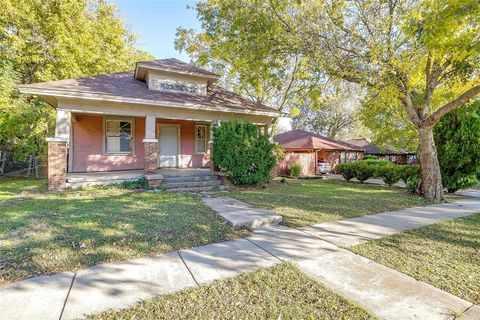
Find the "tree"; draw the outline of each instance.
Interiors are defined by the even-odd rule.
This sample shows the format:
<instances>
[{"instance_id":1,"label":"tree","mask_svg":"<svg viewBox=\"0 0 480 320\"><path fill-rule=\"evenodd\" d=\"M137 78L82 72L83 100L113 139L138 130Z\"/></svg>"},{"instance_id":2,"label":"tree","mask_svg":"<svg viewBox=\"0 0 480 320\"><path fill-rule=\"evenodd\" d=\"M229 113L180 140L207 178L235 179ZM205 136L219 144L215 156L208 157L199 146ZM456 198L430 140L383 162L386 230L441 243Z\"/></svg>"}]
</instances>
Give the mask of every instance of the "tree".
<instances>
[{"instance_id":1,"label":"tree","mask_svg":"<svg viewBox=\"0 0 480 320\"><path fill-rule=\"evenodd\" d=\"M322 99L317 106L312 104L309 99L305 99L298 107L298 114L292 119L292 127L295 129L303 129L332 138L339 138L340 135L344 136L356 125L356 115L355 111L361 99L361 92L355 86L347 84L335 84L329 86L328 90L322 90Z\"/></svg>"},{"instance_id":2,"label":"tree","mask_svg":"<svg viewBox=\"0 0 480 320\"><path fill-rule=\"evenodd\" d=\"M44 142L47 132L52 132L53 116L52 108L37 98L20 95L16 89L17 85L121 71L133 68L135 61L152 58L147 54L134 48L135 35L129 31L122 20L117 16L115 6L101 0L78 1L74 0L0 0L0 79L0 150L12 152L15 159L22 160L28 155L40 154L45 151Z\"/></svg>"},{"instance_id":3,"label":"tree","mask_svg":"<svg viewBox=\"0 0 480 320\"><path fill-rule=\"evenodd\" d=\"M307 74L314 71L306 68L306 64L298 52L274 49L280 45L278 34L282 32L282 27L279 21L274 20L269 17L269 13L256 12L256 6L243 1L239 2L229 0L225 1L215 1L199 2L196 8L203 27L207 31L197 33L192 29L178 28L175 44L175 48L181 52L185 51L196 64L209 67L222 76L223 86L246 96L255 101L272 107L280 111L288 111L300 103L305 97L306 92L303 86L310 86L308 92L312 93L315 86L311 83L311 77ZM223 10L218 13L223 17L218 21L214 16L214 11L219 6ZM237 32L244 28L252 27L256 30ZM262 42L262 47L257 47L256 42ZM310 82L303 81L309 77ZM230 38L224 38L227 33ZM310 99L315 98L311 95Z\"/></svg>"},{"instance_id":4,"label":"tree","mask_svg":"<svg viewBox=\"0 0 480 320\"><path fill-rule=\"evenodd\" d=\"M478 182L476 175L480 172L480 101L476 101L470 107L452 111L440 120L434 130L435 143L437 147L443 182L449 192L454 192L460 189L475 186Z\"/></svg>"},{"instance_id":5,"label":"tree","mask_svg":"<svg viewBox=\"0 0 480 320\"><path fill-rule=\"evenodd\" d=\"M198 3L197 10L207 35L213 38L218 51L229 52L233 68L245 73L266 72L287 57L297 56L305 72L304 83L313 84L327 76L362 85L372 94L380 94L394 102L393 106L403 109L418 135L419 143L418 155L422 170L422 193L426 198L438 201L443 200L443 188L436 147L433 136L433 127L447 113L464 105L480 93L479 64L480 38L480 3L476 0L451 1L439 0L414 1L408 0L351 1L279 0L260 1L255 0L211 0ZM318 90L315 85L304 85L305 90Z\"/></svg>"}]
</instances>

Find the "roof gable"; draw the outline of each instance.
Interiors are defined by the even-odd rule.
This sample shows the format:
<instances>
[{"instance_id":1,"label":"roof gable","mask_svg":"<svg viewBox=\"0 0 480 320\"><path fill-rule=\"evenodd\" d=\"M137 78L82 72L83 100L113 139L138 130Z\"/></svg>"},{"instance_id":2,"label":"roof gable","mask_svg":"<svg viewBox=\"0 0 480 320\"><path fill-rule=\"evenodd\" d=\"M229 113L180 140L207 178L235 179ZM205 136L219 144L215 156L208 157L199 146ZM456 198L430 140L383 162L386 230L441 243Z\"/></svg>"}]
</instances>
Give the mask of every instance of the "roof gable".
<instances>
[{"instance_id":1,"label":"roof gable","mask_svg":"<svg viewBox=\"0 0 480 320\"><path fill-rule=\"evenodd\" d=\"M291 149L312 149L335 150L362 151L364 150L359 147L340 141L319 135L314 133L299 129L296 129L276 135L274 138L274 141L282 145L286 148Z\"/></svg>"}]
</instances>

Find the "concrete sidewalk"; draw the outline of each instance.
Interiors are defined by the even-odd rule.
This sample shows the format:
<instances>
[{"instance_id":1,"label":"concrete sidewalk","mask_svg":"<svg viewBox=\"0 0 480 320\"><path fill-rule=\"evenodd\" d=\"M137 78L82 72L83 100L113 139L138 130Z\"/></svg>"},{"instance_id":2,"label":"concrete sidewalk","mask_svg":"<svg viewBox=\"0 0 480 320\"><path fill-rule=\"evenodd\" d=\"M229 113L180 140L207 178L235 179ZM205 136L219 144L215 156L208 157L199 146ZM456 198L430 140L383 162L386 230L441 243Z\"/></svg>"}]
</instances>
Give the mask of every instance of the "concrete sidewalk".
<instances>
[{"instance_id":1,"label":"concrete sidewalk","mask_svg":"<svg viewBox=\"0 0 480 320\"><path fill-rule=\"evenodd\" d=\"M405 230L480 212L480 198L470 198L452 203L385 213L318 225L300 229L291 229L280 226L258 229L250 237L178 251L163 255L123 262L97 265L75 273L62 273L51 276L33 278L0 288L0 319L74 319L110 309L120 309L128 307L138 301L158 295L167 294L271 266L285 260L292 260L297 262L301 270L384 319L448 319L452 314L466 311L472 304L398 272L342 249L338 245L345 247Z\"/></svg>"}]
</instances>

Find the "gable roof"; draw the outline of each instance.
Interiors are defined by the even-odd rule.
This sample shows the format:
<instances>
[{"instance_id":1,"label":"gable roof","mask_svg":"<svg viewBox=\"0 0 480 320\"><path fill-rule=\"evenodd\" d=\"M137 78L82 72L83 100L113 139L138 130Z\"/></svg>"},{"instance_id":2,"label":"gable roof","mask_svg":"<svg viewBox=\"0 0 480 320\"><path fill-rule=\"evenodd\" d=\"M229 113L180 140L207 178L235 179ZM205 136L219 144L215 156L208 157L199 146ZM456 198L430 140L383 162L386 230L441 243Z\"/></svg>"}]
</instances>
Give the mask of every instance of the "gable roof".
<instances>
[{"instance_id":1,"label":"gable roof","mask_svg":"<svg viewBox=\"0 0 480 320\"><path fill-rule=\"evenodd\" d=\"M360 147L364 149L366 154L382 154L382 152L377 148L371 144L370 144L368 140L364 138L360 138L356 139L353 139L347 140L347 143Z\"/></svg>"},{"instance_id":2,"label":"gable roof","mask_svg":"<svg viewBox=\"0 0 480 320\"><path fill-rule=\"evenodd\" d=\"M284 146L284 148L291 149L311 149L334 150L359 151L360 153L364 149L347 143L322 136L314 133L299 129L296 129L279 134L274 137L274 141Z\"/></svg>"},{"instance_id":3,"label":"gable roof","mask_svg":"<svg viewBox=\"0 0 480 320\"><path fill-rule=\"evenodd\" d=\"M135 78L138 78L137 75L140 68L151 69L183 74L194 75L200 76L208 78L218 79L220 76L207 70L196 66L190 63L187 63L175 58L169 58L167 59L162 59L146 61L137 62L135 72Z\"/></svg>"},{"instance_id":4,"label":"gable roof","mask_svg":"<svg viewBox=\"0 0 480 320\"><path fill-rule=\"evenodd\" d=\"M69 98L92 99L106 101L152 105L158 106L175 107L213 111L263 115L276 117L285 115L276 110L210 83L206 94L199 94L195 95L178 92L165 92L149 90L146 82L135 79L133 71L124 72L81 78L55 81L19 86L21 93L37 94L52 105L56 98ZM153 64L166 64L171 66L172 61L181 61L176 59L152 60ZM192 71L194 66L182 62L182 64L175 64L179 69L189 65Z\"/></svg>"}]
</instances>

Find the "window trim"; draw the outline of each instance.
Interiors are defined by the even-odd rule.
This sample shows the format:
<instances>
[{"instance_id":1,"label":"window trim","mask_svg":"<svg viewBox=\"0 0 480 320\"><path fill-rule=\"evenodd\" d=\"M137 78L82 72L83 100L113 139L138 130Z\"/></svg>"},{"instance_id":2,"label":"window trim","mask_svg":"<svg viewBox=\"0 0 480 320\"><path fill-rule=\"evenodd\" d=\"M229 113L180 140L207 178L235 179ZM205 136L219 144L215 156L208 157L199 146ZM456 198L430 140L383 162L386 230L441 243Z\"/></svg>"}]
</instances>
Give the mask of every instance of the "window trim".
<instances>
[{"instance_id":1,"label":"window trim","mask_svg":"<svg viewBox=\"0 0 480 320\"><path fill-rule=\"evenodd\" d=\"M109 156L122 155L134 155L135 153L135 118L133 117L111 116L106 117L106 115L103 120L103 134L102 138L103 142L103 155ZM106 140L107 136L106 135L107 121L121 121L130 122L131 124L131 136L132 146L131 151L125 152L107 152L107 145Z\"/></svg>"},{"instance_id":2,"label":"window trim","mask_svg":"<svg viewBox=\"0 0 480 320\"><path fill-rule=\"evenodd\" d=\"M209 150L209 134L208 125L206 124L195 124L195 130L194 134L195 144L195 154L200 155L207 155ZM199 127L204 127L205 129L205 137L204 141L205 147L205 151L203 152L199 152L198 149L199 144L199 140L197 136L197 131Z\"/></svg>"}]
</instances>

